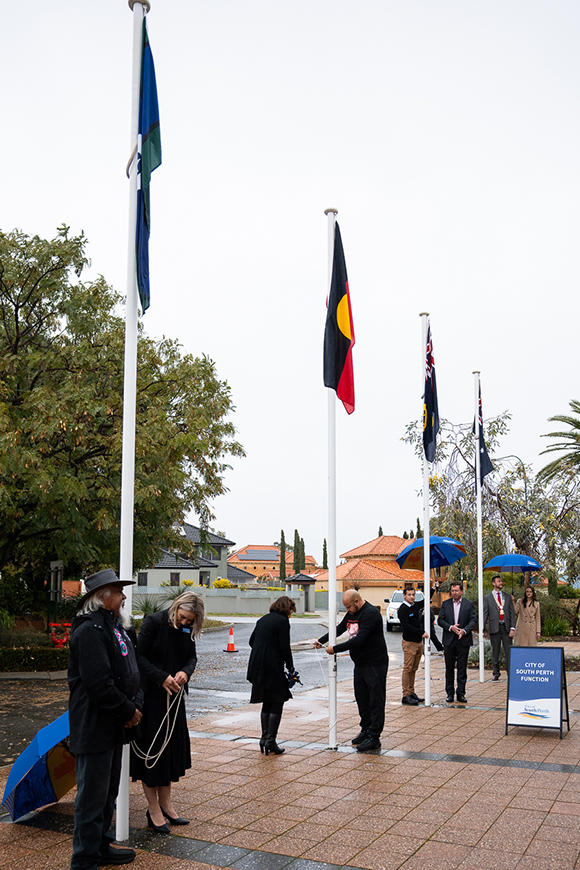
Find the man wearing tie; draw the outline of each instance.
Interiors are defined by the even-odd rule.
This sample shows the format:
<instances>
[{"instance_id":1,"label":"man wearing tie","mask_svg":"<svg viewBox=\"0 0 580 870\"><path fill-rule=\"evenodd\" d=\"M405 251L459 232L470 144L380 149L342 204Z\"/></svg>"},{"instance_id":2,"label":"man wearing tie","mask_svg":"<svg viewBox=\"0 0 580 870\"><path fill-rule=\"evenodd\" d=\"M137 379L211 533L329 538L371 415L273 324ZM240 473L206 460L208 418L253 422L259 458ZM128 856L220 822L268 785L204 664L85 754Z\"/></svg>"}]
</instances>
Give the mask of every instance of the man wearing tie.
<instances>
[{"instance_id":1,"label":"man wearing tie","mask_svg":"<svg viewBox=\"0 0 580 870\"><path fill-rule=\"evenodd\" d=\"M499 659L500 645L503 645L506 662L506 668L509 668L509 661L510 649L515 632L515 616L512 596L502 591L503 581L499 574L492 578L493 590L484 597L483 623L484 628L489 619L489 632L492 650L493 681L498 681L500 676Z\"/></svg>"},{"instance_id":2,"label":"man wearing tie","mask_svg":"<svg viewBox=\"0 0 580 870\"><path fill-rule=\"evenodd\" d=\"M437 624L443 628L443 640L445 663L446 701L451 704L454 700L455 690L455 667L457 667L457 702L466 703L467 660L470 648L473 644L472 630L477 627L477 615L474 603L462 596L462 584L458 582L451 582L451 598L442 603Z\"/></svg>"}]
</instances>

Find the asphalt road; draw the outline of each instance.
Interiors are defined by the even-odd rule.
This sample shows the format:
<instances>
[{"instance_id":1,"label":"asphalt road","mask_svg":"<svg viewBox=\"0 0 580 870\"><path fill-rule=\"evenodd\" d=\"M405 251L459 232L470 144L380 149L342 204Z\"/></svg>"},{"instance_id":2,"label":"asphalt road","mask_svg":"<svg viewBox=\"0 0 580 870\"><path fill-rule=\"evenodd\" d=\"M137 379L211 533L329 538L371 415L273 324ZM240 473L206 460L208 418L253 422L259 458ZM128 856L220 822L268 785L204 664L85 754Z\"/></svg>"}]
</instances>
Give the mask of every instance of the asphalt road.
<instances>
[{"instance_id":1,"label":"asphalt road","mask_svg":"<svg viewBox=\"0 0 580 870\"><path fill-rule=\"evenodd\" d=\"M198 665L190 683L189 696L186 702L189 715L202 712L209 712L227 709L249 703L250 685L246 680L246 672L250 649L248 643L254 623L234 624L234 639L237 653L225 653L228 637L227 631L212 632L203 636L198 643ZM324 650L293 651L294 664L300 675L303 685L292 688L293 694L328 685L329 672L328 657ZM291 618L291 642L315 638L326 632L326 626L313 619ZM391 664L402 663L401 634L397 631L385 633ZM338 680L348 680L352 674L352 663L349 654L338 655Z\"/></svg>"}]
</instances>

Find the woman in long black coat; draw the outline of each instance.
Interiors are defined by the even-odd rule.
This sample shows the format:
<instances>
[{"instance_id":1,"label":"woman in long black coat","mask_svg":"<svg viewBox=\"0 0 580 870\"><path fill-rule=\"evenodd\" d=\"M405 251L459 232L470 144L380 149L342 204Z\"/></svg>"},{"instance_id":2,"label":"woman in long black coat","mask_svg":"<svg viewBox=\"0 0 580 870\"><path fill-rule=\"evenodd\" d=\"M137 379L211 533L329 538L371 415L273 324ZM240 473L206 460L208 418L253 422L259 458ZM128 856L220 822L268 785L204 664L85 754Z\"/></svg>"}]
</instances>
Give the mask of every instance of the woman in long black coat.
<instances>
[{"instance_id":1,"label":"woman in long black coat","mask_svg":"<svg viewBox=\"0 0 580 870\"><path fill-rule=\"evenodd\" d=\"M262 703L260 751L268 755L270 751L278 755L286 751L275 742L281 720L284 702L292 698L284 671L284 663L291 674L295 670L290 645L290 633L289 618L296 609L295 603L289 596L282 596L271 604L269 613L259 619L250 638L249 643L252 649L248 665L247 680L252 683L251 703Z\"/></svg>"},{"instance_id":2,"label":"woman in long black coat","mask_svg":"<svg viewBox=\"0 0 580 870\"><path fill-rule=\"evenodd\" d=\"M187 685L197 663L195 637L200 634L204 619L204 601L194 593L188 591L174 600L170 608L147 616L143 622L138 638L138 661L144 698L141 738L132 748L130 770L132 779L141 781L148 803L147 824L159 833L169 833L169 827L165 820L174 825L189 824L175 812L171 795L172 782L177 782L191 766L190 744L182 689L187 693Z\"/></svg>"}]
</instances>

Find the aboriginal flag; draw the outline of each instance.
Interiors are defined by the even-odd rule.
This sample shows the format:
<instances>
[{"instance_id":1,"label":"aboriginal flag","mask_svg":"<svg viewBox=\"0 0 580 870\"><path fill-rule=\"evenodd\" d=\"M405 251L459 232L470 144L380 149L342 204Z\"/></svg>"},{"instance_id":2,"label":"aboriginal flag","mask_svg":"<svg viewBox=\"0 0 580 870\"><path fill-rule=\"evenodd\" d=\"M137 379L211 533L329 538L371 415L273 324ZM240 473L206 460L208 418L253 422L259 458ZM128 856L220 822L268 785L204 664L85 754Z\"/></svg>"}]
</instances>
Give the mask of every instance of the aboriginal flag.
<instances>
[{"instance_id":1,"label":"aboriginal flag","mask_svg":"<svg viewBox=\"0 0 580 870\"><path fill-rule=\"evenodd\" d=\"M339 227L336 222L335 229L333 267L329 298L328 299L324 343L324 386L334 389L338 397L342 402L348 414L353 413L355 406L352 349L355 343L355 339L347 273Z\"/></svg>"},{"instance_id":2,"label":"aboriginal flag","mask_svg":"<svg viewBox=\"0 0 580 870\"><path fill-rule=\"evenodd\" d=\"M423 441L425 456L428 462L432 463L435 459L436 445L436 440L439 429L439 416L434 358L430 324L428 323L427 331L425 377L423 427Z\"/></svg>"},{"instance_id":3,"label":"aboriginal flag","mask_svg":"<svg viewBox=\"0 0 580 870\"><path fill-rule=\"evenodd\" d=\"M480 464L480 481L483 485L484 477L494 471L494 469L488 454L484 438L483 427L483 420L481 394L481 386L479 386L479 401L478 405L479 423L479 442ZM475 422L474 424L474 432L475 430Z\"/></svg>"}]
</instances>

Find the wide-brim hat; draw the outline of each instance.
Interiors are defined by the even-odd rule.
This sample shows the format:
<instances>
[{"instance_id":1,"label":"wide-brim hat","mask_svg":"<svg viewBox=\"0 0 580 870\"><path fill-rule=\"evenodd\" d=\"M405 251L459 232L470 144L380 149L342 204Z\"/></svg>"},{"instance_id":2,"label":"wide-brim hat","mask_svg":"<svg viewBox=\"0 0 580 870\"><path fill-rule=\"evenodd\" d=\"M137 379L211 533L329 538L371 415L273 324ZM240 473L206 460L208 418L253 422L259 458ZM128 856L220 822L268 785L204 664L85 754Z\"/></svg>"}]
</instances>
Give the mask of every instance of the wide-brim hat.
<instances>
[{"instance_id":1,"label":"wide-brim hat","mask_svg":"<svg viewBox=\"0 0 580 870\"><path fill-rule=\"evenodd\" d=\"M98 589L111 584L120 583L124 586L135 585L135 581L121 581L112 569L105 569L91 575L85 579L85 594L81 599L79 603L79 609L81 609L87 597Z\"/></svg>"}]
</instances>

